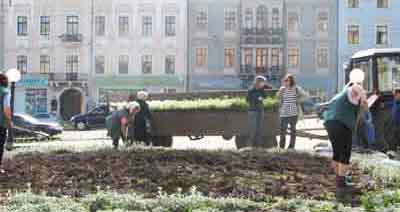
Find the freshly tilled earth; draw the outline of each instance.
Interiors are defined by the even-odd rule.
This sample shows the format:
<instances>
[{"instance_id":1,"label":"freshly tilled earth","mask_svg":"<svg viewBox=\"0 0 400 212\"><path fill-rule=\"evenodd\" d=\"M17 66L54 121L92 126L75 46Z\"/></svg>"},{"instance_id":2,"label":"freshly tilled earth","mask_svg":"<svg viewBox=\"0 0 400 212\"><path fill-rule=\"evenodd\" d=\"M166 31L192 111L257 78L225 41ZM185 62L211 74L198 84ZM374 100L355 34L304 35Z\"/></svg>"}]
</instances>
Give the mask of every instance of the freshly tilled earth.
<instances>
[{"instance_id":1,"label":"freshly tilled earth","mask_svg":"<svg viewBox=\"0 0 400 212\"><path fill-rule=\"evenodd\" d=\"M160 149L131 149L121 151L107 150L77 153L62 151L47 153L30 153L17 155L3 164L7 174L0 175L0 196L4 197L15 192L30 190L36 193L44 193L55 196L66 195L74 197L78 197L101 190L113 190L119 192L135 192L150 197L156 196L160 190L171 194L178 191L187 192L194 187L205 194L214 197L222 197L231 196L256 200L268 197L301 198L320 200L330 200L335 198L335 177L329 167L329 159L305 153L293 152L274 152L261 150L233 151L183 151ZM369 178L354 167L353 177L357 187L361 189L354 193L354 198L358 198L362 191L368 188L360 181Z\"/></svg>"}]
</instances>

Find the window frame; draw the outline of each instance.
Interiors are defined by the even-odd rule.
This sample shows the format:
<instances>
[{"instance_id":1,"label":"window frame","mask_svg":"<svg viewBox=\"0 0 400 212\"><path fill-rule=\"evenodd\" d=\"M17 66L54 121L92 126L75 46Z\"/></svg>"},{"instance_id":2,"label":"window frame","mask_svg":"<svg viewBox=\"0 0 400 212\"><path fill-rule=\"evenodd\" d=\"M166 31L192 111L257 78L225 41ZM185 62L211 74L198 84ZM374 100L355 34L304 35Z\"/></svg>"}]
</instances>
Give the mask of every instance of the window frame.
<instances>
[{"instance_id":1,"label":"window frame","mask_svg":"<svg viewBox=\"0 0 400 212\"><path fill-rule=\"evenodd\" d=\"M299 47L291 47L289 48L288 49L288 57L287 55L288 61L288 68L293 69L299 69L300 67L300 58L301 54L300 49Z\"/></svg>"},{"instance_id":2,"label":"window frame","mask_svg":"<svg viewBox=\"0 0 400 212\"><path fill-rule=\"evenodd\" d=\"M143 15L142 18L142 36L145 37L152 37L153 35L153 17L150 15Z\"/></svg>"},{"instance_id":3,"label":"window frame","mask_svg":"<svg viewBox=\"0 0 400 212\"><path fill-rule=\"evenodd\" d=\"M318 47L317 50L317 67L322 69L326 69L329 68L329 48L327 47ZM325 61L324 61L320 59L325 59Z\"/></svg>"},{"instance_id":4,"label":"window frame","mask_svg":"<svg viewBox=\"0 0 400 212\"><path fill-rule=\"evenodd\" d=\"M236 53L236 49L232 47L226 47L228 48L224 48L224 68L233 68L235 67L236 59L235 61Z\"/></svg>"},{"instance_id":5,"label":"window frame","mask_svg":"<svg viewBox=\"0 0 400 212\"><path fill-rule=\"evenodd\" d=\"M257 31L262 33L266 31L268 28L268 8L264 5L259 5L256 9L256 29Z\"/></svg>"},{"instance_id":6,"label":"window frame","mask_svg":"<svg viewBox=\"0 0 400 212\"><path fill-rule=\"evenodd\" d=\"M256 48L256 63L255 65L256 69L266 69L268 66L268 48Z\"/></svg>"},{"instance_id":7,"label":"window frame","mask_svg":"<svg viewBox=\"0 0 400 212\"><path fill-rule=\"evenodd\" d=\"M247 66L252 66L253 64L253 48L244 48L243 52L245 53L243 53L244 57L244 64Z\"/></svg>"},{"instance_id":8,"label":"window frame","mask_svg":"<svg viewBox=\"0 0 400 212\"><path fill-rule=\"evenodd\" d=\"M288 11L287 18L287 24L288 32L292 32L295 33L299 32L300 24L300 16L298 11ZM295 22L293 26L290 24L292 24L291 21L294 20Z\"/></svg>"},{"instance_id":9,"label":"window frame","mask_svg":"<svg viewBox=\"0 0 400 212\"><path fill-rule=\"evenodd\" d=\"M359 8L360 6L360 1L358 0L347 0L347 7L350 8L354 9L355 8Z\"/></svg>"},{"instance_id":10,"label":"window frame","mask_svg":"<svg viewBox=\"0 0 400 212\"><path fill-rule=\"evenodd\" d=\"M79 33L79 25L80 19L79 21L79 16L74 15L70 15L66 17L66 34L71 35L78 35Z\"/></svg>"},{"instance_id":11,"label":"window frame","mask_svg":"<svg viewBox=\"0 0 400 212\"><path fill-rule=\"evenodd\" d=\"M66 58L66 67L65 72L68 73L79 73L79 55L71 54L73 55L67 55Z\"/></svg>"},{"instance_id":12,"label":"window frame","mask_svg":"<svg viewBox=\"0 0 400 212\"><path fill-rule=\"evenodd\" d=\"M318 14L317 26L318 32L323 33L328 33L329 31L329 12L327 11L319 11Z\"/></svg>"},{"instance_id":13,"label":"window frame","mask_svg":"<svg viewBox=\"0 0 400 212\"><path fill-rule=\"evenodd\" d=\"M390 0L377 0L377 8L382 9L386 9L390 8ZM387 2L385 3L387 4L381 4L379 3L383 1Z\"/></svg>"},{"instance_id":14,"label":"window frame","mask_svg":"<svg viewBox=\"0 0 400 212\"><path fill-rule=\"evenodd\" d=\"M150 54L145 54L141 56L141 68L142 74L146 75L148 74L152 74L153 72L153 56Z\"/></svg>"},{"instance_id":15,"label":"window frame","mask_svg":"<svg viewBox=\"0 0 400 212\"><path fill-rule=\"evenodd\" d=\"M376 42L376 45L388 45L389 43L389 26L386 24L377 24L375 28L376 34L375 32L376 40L375 38ZM378 30L381 28L385 28L386 30L384 31L386 34L386 42L384 43L380 43L378 39L381 38L380 33L383 32Z\"/></svg>"},{"instance_id":16,"label":"window frame","mask_svg":"<svg viewBox=\"0 0 400 212\"><path fill-rule=\"evenodd\" d=\"M208 28L208 10L206 9L200 9L196 11L196 27L199 29L204 30Z\"/></svg>"},{"instance_id":17,"label":"window frame","mask_svg":"<svg viewBox=\"0 0 400 212\"><path fill-rule=\"evenodd\" d=\"M281 61L281 52L280 48L271 48L271 67L279 67L281 62L280 59ZM276 58L277 62L275 65L274 63Z\"/></svg>"},{"instance_id":18,"label":"window frame","mask_svg":"<svg viewBox=\"0 0 400 212\"><path fill-rule=\"evenodd\" d=\"M196 66L199 67L206 67L208 63L208 48L206 47L199 47L195 49L196 62Z\"/></svg>"},{"instance_id":19,"label":"window frame","mask_svg":"<svg viewBox=\"0 0 400 212\"><path fill-rule=\"evenodd\" d=\"M361 28L359 24L349 24L347 27L347 41L348 45L360 45L361 41L360 40L360 34ZM357 28L357 33L358 34L354 34L356 31L352 31L351 29L353 28ZM354 42L354 40L357 36L357 42ZM351 32L352 34L350 34Z\"/></svg>"},{"instance_id":20,"label":"window frame","mask_svg":"<svg viewBox=\"0 0 400 212\"><path fill-rule=\"evenodd\" d=\"M128 54L121 54L123 55L119 55L118 60L118 74L120 75L124 75L129 74L129 68L130 58ZM126 70L123 70L123 68L126 68Z\"/></svg>"},{"instance_id":21,"label":"window frame","mask_svg":"<svg viewBox=\"0 0 400 212\"><path fill-rule=\"evenodd\" d=\"M224 8L224 30L227 32L234 32L237 28L237 10L236 8L228 7L229 8Z\"/></svg>"},{"instance_id":22,"label":"window frame","mask_svg":"<svg viewBox=\"0 0 400 212\"><path fill-rule=\"evenodd\" d=\"M50 26L51 21L50 20L50 16L40 16L40 35L43 36L48 36L50 35L51 25Z\"/></svg>"},{"instance_id":23,"label":"window frame","mask_svg":"<svg viewBox=\"0 0 400 212\"><path fill-rule=\"evenodd\" d=\"M17 55L17 68L21 73L22 74L26 74L28 71L28 57L25 55Z\"/></svg>"},{"instance_id":24,"label":"window frame","mask_svg":"<svg viewBox=\"0 0 400 212\"><path fill-rule=\"evenodd\" d=\"M97 15L99 16L95 16L95 35L99 37L102 37L106 35L106 16L102 15Z\"/></svg>"},{"instance_id":25,"label":"window frame","mask_svg":"<svg viewBox=\"0 0 400 212\"><path fill-rule=\"evenodd\" d=\"M176 72L176 56L172 54L168 55L166 55L165 60L165 74L172 75L174 75ZM174 69L171 69L172 68Z\"/></svg>"},{"instance_id":26,"label":"window frame","mask_svg":"<svg viewBox=\"0 0 400 212\"><path fill-rule=\"evenodd\" d=\"M272 15L272 20L271 25L272 29L279 29L281 25L281 20L280 16L281 12L279 9L280 8L273 8L272 10L271 17Z\"/></svg>"},{"instance_id":27,"label":"window frame","mask_svg":"<svg viewBox=\"0 0 400 212\"><path fill-rule=\"evenodd\" d=\"M176 20L176 16L174 15L168 15L166 16L165 17L165 36L168 37L175 37L176 35L176 27L177 25Z\"/></svg>"},{"instance_id":28,"label":"window frame","mask_svg":"<svg viewBox=\"0 0 400 212\"><path fill-rule=\"evenodd\" d=\"M50 59L51 60L49 55L40 55L40 74L49 74L51 71L51 67L50 65L51 63Z\"/></svg>"},{"instance_id":29,"label":"window frame","mask_svg":"<svg viewBox=\"0 0 400 212\"><path fill-rule=\"evenodd\" d=\"M118 17L118 36L121 37L125 37L129 36L130 32L130 17L127 15L121 15L119 16Z\"/></svg>"},{"instance_id":30,"label":"window frame","mask_svg":"<svg viewBox=\"0 0 400 212\"><path fill-rule=\"evenodd\" d=\"M17 36L22 37L28 36L28 17L26 16L17 16Z\"/></svg>"},{"instance_id":31,"label":"window frame","mask_svg":"<svg viewBox=\"0 0 400 212\"><path fill-rule=\"evenodd\" d=\"M96 55L95 58L95 74L102 75L100 74L105 74L105 56L103 55ZM102 71L99 71L100 70Z\"/></svg>"}]
</instances>

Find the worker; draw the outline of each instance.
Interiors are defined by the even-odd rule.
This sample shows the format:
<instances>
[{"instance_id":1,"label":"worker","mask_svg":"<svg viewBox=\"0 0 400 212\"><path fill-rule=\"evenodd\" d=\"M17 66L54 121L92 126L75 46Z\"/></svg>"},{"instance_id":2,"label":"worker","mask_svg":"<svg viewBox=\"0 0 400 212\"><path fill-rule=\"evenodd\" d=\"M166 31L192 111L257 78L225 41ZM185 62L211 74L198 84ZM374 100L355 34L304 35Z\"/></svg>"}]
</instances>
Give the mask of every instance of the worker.
<instances>
[{"instance_id":1,"label":"worker","mask_svg":"<svg viewBox=\"0 0 400 212\"><path fill-rule=\"evenodd\" d=\"M5 171L2 167L2 162L4 151L5 145L7 138L7 129L11 129L12 127L12 117L10 101L10 93L8 89L8 79L6 75L2 73L0 73L0 174L4 174L6 172Z\"/></svg>"},{"instance_id":2,"label":"worker","mask_svg":"<svg viewBox=\"0 0 400 212\"><path fill-rule=\"evenodd\" d=\"M296 126L299 118L302 114L301 102L308 96L305 91L301 88L297 86L293 75L287 74L283 80L283 85L279 90L277 94L280 102L280 148L284 149L286 145L286 138L287 130L290 124L290 140L289 149L294 149L296 141Z\"/></svg>"},{"instance_id":3,"label":"worker","mask_svg":"<svg viewBox=\"0 0 400 212\"><path fill-rule=\"evenodd\" d=\"M356 126L356 122L358 114L361 108L364 110L368 110L368 104L366 98L366 91L363 89L362 84L364 80L364 75L363 71L359 69L354 69L350 75L350 81L340 93L331 100L327 109L324 114L325 123L324 124L328 133L329 139L332 143L333 153L332 167L336 175L336 179L337 195L338 199L343 197L348 192L347 188L351 188L352 184L351 179L351 168L350 164L352 145L353 132Z\"/></svg>"},{"instance_id":4,"label":"worker","mask_svg":"<svg viewBox=\"0 0 400 212\"><path fill-rule=\"evenodd\" d=\"M384 121L384 133L385 146L384 150L386 151L391 150L391 151L395 151L399 148L400 144L400 88L396 88L393 92L394 97L392 106L391 113Z\"/></svg>"},{"instance_id":5,"label":"worker","mask_svg":"<svg viewBox=\"0 0 400 212\"><path fill-rule=\"evenodd\" d=\"M120 110L115 111L111 115L106 118L106 125L108 129L109 133L109 135L112 139L114 148L118 149L119 144L119 140L122 138L124 142L127 141L128 131L128 123L129 119L134 117L140 110L140 106L137 102L132 102L127 104L127 106Z\"/></svg>"},{"instance_id":6,"label":"worker","mask_svg":"<svg viewBox=\"0 0 400 212\"><path fill-rule=\"evenodd\" d=\"M143 142L147 145L150 145L151 137L151 123L152 117L149 106L146 102L149 96L148 92L142 91L141 91L137 93L137 101L141 108L140 112L136 115L134 120L135 124L134 129L134 140L137 141Z\"/></svg>"},{"instance_id":7,"label":"worker","mask_svg":"<svg viewBox=\"0 0 400 212\"><path fill-rule=\"evenodd\" d=\"M266 78L262 76L256 76L253 87L248 91L247 101L249 104L248 114L249 122L249 136L248 145L253 146L261 146L263 142L264 126L264 107L263 102L266 97L265 89L266 83Z\"/></svg>"}]
</instances>

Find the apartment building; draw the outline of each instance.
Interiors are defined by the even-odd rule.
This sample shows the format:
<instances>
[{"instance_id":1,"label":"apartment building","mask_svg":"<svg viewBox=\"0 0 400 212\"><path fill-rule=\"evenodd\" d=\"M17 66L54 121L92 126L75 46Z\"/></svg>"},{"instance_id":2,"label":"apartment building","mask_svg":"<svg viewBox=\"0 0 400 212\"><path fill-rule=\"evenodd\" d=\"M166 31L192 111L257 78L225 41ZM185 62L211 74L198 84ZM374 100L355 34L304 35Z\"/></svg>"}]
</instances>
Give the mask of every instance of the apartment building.
<instances>
[{"instance_id":1,"label":"apartment building","mask_svg":"<svg viewBox=\"0 0 400 212\"><path fill-rule=\"evenodd\" d=\"M30 113L55 112L65 119L69 119L72 115L85 111L89 105L104 102L107 96L113 101L119 101L126 100L129 95L139 90L145 89L151 92L165 92L183 91L186 65L186 5L184 1L174 0L92 0L88 1L70 0L58 1L36 0L12 0L5 8L5 68L18 68L23 74L23 79L17 85L16 111Z\"/></svg>"},{"instance_id":2,"label":"apartment building","mask_svg":"<svg viewBox=\"0 0 400 212\"><path fill-rule=\"evenodd\" d=\"M287 72L295 75L300 86L310 90L317 90L330 93L336 92L337 48L337 0L286 0L285 7L286 46L285 51L285 62ZM344 0L338 1L343 2Z\"/></svg>"},{"instance_id":3,"label":"apartment building","mask_svg":"<svg viewBox=\"0 0 400 212\"><path fill-rule=\"evenodd\" d=\"M285 38L285 34L283 28L284 0L248 0L241 3L241 38L240 42L241 54L241 63L239 76L242 82L241 88L246 88L250 86L256 75L260 75L265 76L270 84L276 87L280 85L280 79L285 72L284 68L283 57Z\"/></svg>"},{"instance_id":4,"label":"apartment building","mask_svg":"<svg viewBox=\"0 0 400 212\"><path fill-rule=\"evenodd\" d=\"M188 37L189 47L188 51L189 57L189 74L188 81L190 86L190 90L201 90L205 91L220 90L236 90L240 88L240 81L238 77L238 71L240 67L240 0L189 0L189 13L188 18L189 24Z\"/></svg>"},{"instance_id":5,"label":"apartment building","mask_svg":"<svg viewBox=\"0 0 400 212\"><path fill-rule=\"evenodd\" d=\"M338 27L339 28L338 35L338 71L339 87L344 86L345 74L348 67L348 63L352 55L357 51L375 48L400 48L400 1L396 0L345 0L339 1L338 18L339 22Z\"/></svg>"}]
</instances>

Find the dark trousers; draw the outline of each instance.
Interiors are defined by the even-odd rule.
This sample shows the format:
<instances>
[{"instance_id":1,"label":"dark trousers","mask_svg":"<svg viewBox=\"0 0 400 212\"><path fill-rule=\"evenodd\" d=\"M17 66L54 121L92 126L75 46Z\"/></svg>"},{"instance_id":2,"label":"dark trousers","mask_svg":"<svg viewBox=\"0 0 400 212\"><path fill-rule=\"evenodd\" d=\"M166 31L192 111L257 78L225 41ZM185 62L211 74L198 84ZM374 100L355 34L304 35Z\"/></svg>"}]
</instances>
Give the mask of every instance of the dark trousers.
<instances>
[{"instance_id":1,"label":"dark trousers","mask_svg":"<svg viewBox=\"0 0 400 212\"><path fill-rule=\"evenodd\" d=\"M296 138L296 126L298 121L298 117L297 116L294 116L290 117L281 117L280 124L280 148L285 148L286 144L286 137L287 131L290 124L290 140L289 149L293 149L295 148Z\"/></svg>"},{"instance_id":2,"label":"dark trousers","mask_svg":"<svg viewBox=\"0 0 400 212\"><path fill-rule=\"evenodd\" d=\"M257 147L258 146L262 146L262 144L266 141L263 141L264 129L264 112L265 111L262 110L258 111L250 111L248 112L249 126L249 140L248 142L249 146Z\"/></svg>"},{"instance_id":3,"label":"dark trousers","mask_svg":"<svg viewBox=\"0 0 400 212\"><path fill-rule=\"evenodd\" d=\"M0 165L2 164L2 160L4 152L6 140L7 140L7 128L1 127L0 128Z\"/></svg>"}]
</instances>

